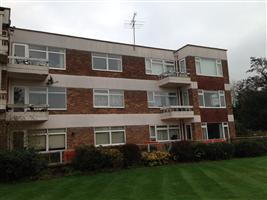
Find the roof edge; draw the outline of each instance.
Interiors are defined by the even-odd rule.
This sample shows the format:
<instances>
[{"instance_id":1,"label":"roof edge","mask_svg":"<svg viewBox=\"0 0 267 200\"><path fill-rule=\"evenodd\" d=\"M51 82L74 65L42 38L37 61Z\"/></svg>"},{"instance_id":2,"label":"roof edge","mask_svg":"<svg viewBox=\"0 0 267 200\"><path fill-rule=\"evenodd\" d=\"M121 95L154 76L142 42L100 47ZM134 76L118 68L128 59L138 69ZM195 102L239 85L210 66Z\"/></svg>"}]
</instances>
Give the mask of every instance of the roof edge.
<instances>
[{"instance_id":1,"label":"roof edge","mask_svg":"<svg viewBox=\"0 0 267 200\"><path fill-rule=\"evenodd\" d=\"M187 44L183 46L175 51L176 52L188 46L196 47L205 48L218 50L227 51L227 49L213 47L205 46L191 44Z\"/></svg>"}]
</instances>

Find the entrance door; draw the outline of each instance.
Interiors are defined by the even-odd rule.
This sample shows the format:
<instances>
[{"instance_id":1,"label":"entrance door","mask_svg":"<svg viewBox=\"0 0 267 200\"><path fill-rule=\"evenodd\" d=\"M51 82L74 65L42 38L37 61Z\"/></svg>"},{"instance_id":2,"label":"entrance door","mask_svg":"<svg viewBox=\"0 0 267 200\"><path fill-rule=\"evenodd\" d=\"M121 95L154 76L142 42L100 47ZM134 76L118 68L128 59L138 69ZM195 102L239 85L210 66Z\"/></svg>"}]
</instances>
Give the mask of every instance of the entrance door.
<instances>
[{"instance_id":1,"label":"entrance door","mask_svg":"<svg viewBox=\"0 0 267 200\"><path fill-rule=\"evenodd\" d=\"M19 112L24 111L23 105L24 107L25 103L25 88L23 87L14 87L13 90L13 100L14 104L19 106L19 105L23 107L21 108L15 108L14 110L15 112Z\"/></svg>"},{"instance_id":2,"label":"entrance door","mask_svg":"<svg viewBox=\"0 0 267 200\"><path fill-rule=\"evenodd\" d=\"M192 136L192 131L191 124L186 124L185 127L186 132L186 136L187 140L192 140L193 139Z\"/></svg>"}]
</instances>

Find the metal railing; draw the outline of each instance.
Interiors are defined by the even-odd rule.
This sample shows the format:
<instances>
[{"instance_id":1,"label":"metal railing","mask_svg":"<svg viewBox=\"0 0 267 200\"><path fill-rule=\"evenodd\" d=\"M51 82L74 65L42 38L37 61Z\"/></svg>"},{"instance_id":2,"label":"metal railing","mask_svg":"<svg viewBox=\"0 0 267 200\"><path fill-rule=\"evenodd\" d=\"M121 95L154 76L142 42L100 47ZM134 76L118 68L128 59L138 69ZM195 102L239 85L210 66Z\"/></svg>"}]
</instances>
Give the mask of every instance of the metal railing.
<instances>
[{"instance_id":1,"label":"metal railing","mask_svg":"<svg viewBox=\"0 0 267 200\"><path fill-rule=\"evenodd\" d=\"M189 77L190 75L189 73L183 72L170 71L166 71L168 72L165 72L159 75L159 79L162 79L168 77Z\"/></svg>"},{"instance_id":2,"label":"metal railing","mask_svg":"<svg viewBox=\"0 0 267 200\"><path fill-rule=\"evenodd\" d=\"M34 105L32 104L8 104L7 107L7 112L44 112L48 111L48 108L49 106L45 104Z\"/></svg>"},{"instance_id":3,"label":"metal railing","mask_svg":"<svg viewBox=\"0 0 267 200\"><path fill-rule=\"evenodd\" d=\"M162 108L161 109L161 110L163 113L177 111L193 111L193 106L188 106L179 105L175 106L166 106Z\"/></svg>"},{"instance_id":4,"label":"metal railing","mask_svg":"<svg viewBox=\"0 0 267 200\"><path fill-rule=\"evenodd\" d=\"M21 57L17 56L8 56L8 58L12 61L9 63L16 64L31 65L44 66L48 66L48 59L34 58Z\"/></svg>"}]
</instances>

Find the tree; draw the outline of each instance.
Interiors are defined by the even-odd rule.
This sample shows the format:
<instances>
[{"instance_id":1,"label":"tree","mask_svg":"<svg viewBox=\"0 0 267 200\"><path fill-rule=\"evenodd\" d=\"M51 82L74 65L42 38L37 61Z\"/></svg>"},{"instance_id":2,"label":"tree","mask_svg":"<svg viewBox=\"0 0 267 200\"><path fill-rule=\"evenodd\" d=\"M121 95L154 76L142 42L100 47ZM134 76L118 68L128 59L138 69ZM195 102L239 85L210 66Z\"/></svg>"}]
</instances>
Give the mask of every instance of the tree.
<instances>
[{"instance_id":1,"label":"tree","mask_svg":"<svg viewBox=\"0 0 267 200\"><path fill-rule=\"evenodd\" d=\"M259 58L251 57L251 64L250 69L246 72L252 74L248 78L237 82L234 87L235 93L234 91L236 101L234 109L234 113L236 121L237 127L237 133L241 133L247 131L245 130L250 130L255 131L262 130L267 131L267 63L266 58Z\"/></svg>"}]
</instances>

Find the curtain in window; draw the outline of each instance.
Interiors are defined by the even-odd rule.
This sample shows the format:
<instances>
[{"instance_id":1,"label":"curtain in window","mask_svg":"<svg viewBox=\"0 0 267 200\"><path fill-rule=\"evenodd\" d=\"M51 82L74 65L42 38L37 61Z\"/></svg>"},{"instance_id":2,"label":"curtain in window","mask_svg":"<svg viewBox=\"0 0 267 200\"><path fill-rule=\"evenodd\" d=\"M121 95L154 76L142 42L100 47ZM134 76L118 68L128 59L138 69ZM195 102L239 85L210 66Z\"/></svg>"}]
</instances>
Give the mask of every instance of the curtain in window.
<instances>
[{"instance_id":1,"label":"curtain in window","mask_svg":"<svg viewBox=\"0 0 267 200\"><path fill-rule=\"evenodd\" d=\"M152 61L152 74L159 75L163 73L163 63L153 63Z\"/></svg>"},{"instance_id":2,"label":"curtain in window","mask_svg":"<svg viewBox=\"0 0 267 200\"><path fill-rule=\"evenodd\" d=\"M213 92L204 92L204 96L205 104L206 107L220 107L219 100L219 96L217 92L211 93Z\"/></svg>"},{"instance_id":3,"label":"curtain in window","mask_svg":"<svg viewBox=\"0 0 267 200\"><path fill-rule=\"evenodd\" d=\"M123 131L120 131L116 132L112 132L111 134L112 140L112 144L124 143L125 142L124 139L124 132Z\"/></svg>"},{"instance_id":4,"label":"curtain in window","mask_svg":"<svg viewBox=\"0 0 267 200\"><path fill-rule=\"evenodd\" d=\"M100 133L95 133L96 145L99 145L110 144L109 132L98 132Z\"/></svg>"},{"instance_id":5,"label":"curtain in window","mask_svg":"<svg viewBox=\"0 0 267 200\"><path fill-rule=\"evenodd\" d=\"M65 135L61 134L57 135L49 135L49 150L52 150L65 149Z\"/></svg>"},{"instance_id":6,"label":"curtain in window","mask_svg":"<svg viewBox=\"0 0 267 200\"><path fill-rule=\"evenodd\" d=\"M44 135L30 135L28 139L28 146L35 149L36 150L41 151L45 151L46 149L46 136Z\"/></svg>"},{"instance_id":7,"label":"curtain in window","mask_svg":"<svg viewBox=\"0 0 267 200\"><path fill-rule=\"evenodd\" d=\"M207 75L217 75L216 60L212 59L201 59L201 73Z\"/></svg>"}]
</instances>

